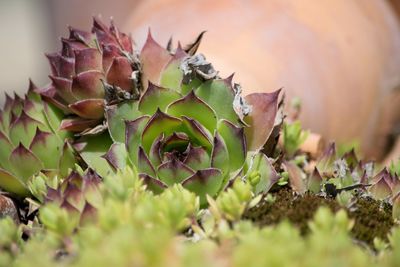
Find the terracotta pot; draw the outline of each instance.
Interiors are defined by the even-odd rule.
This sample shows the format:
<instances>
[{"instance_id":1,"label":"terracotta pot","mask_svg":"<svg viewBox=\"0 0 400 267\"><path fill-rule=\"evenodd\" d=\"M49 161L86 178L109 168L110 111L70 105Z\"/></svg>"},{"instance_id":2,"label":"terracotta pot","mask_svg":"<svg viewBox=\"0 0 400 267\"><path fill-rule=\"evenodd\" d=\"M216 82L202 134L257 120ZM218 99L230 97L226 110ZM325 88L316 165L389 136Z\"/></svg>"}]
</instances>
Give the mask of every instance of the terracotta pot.
<instances>
[{"instance_id":1,"label":"terracotta pot","mask_svg":"<svg viewBox=\"0 0 400 267\"><path fill-rule=\"evenodd\" d=\"M294 96L299 96L302 100L303 106L301 118L305 127L322 134L327 139L335 139L340 142L348 142L355 139L360 140L364 151L370 155L380 156L385 144L385 138L393 124L394 114L400 114L400 105L391 100L396 88L400 85L400 26L394 11L388 2L382 0L368 1L328 0L324 1L306 0L283 0L223 1L147 0L140 2L133 12L125 28L131 29L139 47L144 43L149 26L156 39L165 45L170 36L185 43L193 40L197 33L203 30L208 30L200 49L221 73L224 77L236 71L235 80L241 83L246 94L257 91L272 91L283 86L289 99Z\"/></svg>"}]
</instances>

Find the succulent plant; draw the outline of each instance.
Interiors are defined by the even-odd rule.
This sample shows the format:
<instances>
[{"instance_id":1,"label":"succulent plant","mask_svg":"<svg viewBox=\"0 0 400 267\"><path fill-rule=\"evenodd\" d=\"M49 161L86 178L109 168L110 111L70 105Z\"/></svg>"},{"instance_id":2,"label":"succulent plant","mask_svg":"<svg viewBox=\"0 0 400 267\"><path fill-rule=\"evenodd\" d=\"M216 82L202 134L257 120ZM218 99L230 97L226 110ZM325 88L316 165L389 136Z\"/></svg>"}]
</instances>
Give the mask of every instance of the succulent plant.
<instances>
[{"instance_id":1,"label":"succulent plant","mask_svg":"<svg viewBox=\"0 0 400 267\"><path fill-rule=\"evenodd\" d=\"M63 116L58 109L51 104L46 103L42 101L39 95L35 93L36 87L31 83L27 95L23 99L16 95L13 99L7 95L5 104L3 108L0 112L0 188L7 192L11 193L18 197L25 197L31 195L28 186L29 182L33 175L42 172L50 177L57 175L65 175L69 168L73 168L75 163L75 157L73 149L67 140L68 132L58 130Z\"/></svg>"},{"instance_id":2,"label":"succulent plant","mask_svg":"<svg viewBox=\"0 0 400 267\"><path fill-rule=\"evenodd\" d=\"M107 140L107 136L100 136L97 142L92 138L82 138L80 153L85 161L102 174L106 174L108 170L98 156L100 149L93 154L90 148L97 143L104 144L103 149L111 147L103 157L115 171L129 165L137 166L138 170L150 189L159 192L177 182L200 195L202 203L205 204L205 194L215 196L231 180L249 168L245 166L247 157L251 161L267 141L273 127L277 110L279 91L271 93L251 94L245 98L241 97L240 86L236 84L232 85L232 76L225 79L219 78L212 65L206 61L203 55L195 55L193 49L183 49L179 46L172 54L155 42L150 34L140 54L142 83L148 84L139 100L129 100L106 107L106 117L111 140ZM262 180L269 179L269 173L263 172ZM265 165L269 162L260 161Z\"/></svg>"},{"instance_id":3,"label":"succulent plant","mask_svg":"<svg viewBox=\"0 0 400 267\"><path fill-rule=\"evenodd\" d=\"M48 101L54 104L70 115L61 123L61 128L76 132L87 131L102 122L104 115L104 109L106 104L125 99L135 98L140 90L139 77L139 69L134 58L132 41L129 36L121 32L112 24L109 28L98 19L94 18L92 32L87 32L70 27L70 37L62 39L62 48L59 53L47 54L52 72L50 76L51 84L41 89L42 96Z\"/></svg>"},{"instance_id":4,"label":"succulent plant","mask_svg":"<svg viewBox=\"0 0 400 267\"><path fill-rule=\"evenodd\" d=\"M83 223L89 220L93 220L94 215L97 207L102 204L102 195L101 197L99 186L101 179L93 170L89 169L83 173L79 173L78 171L72 171L57 188L48 188L45 198L45 202L55 204L64 209L74 216L79 222Z\"/></svg>"}]
</instances>

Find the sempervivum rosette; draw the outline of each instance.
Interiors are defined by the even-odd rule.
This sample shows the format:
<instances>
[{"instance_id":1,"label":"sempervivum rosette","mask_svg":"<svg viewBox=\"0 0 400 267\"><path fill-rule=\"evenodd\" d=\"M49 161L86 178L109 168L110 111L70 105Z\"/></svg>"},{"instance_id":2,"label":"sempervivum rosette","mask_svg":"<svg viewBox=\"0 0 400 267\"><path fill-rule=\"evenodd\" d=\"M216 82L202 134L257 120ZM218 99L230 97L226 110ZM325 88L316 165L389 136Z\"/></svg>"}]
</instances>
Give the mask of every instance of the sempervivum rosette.
<instances>
[{"instance_id":1,"label":"sempervivum rosette","mask_svg":"<svg viewBox=\"0 0 400 267\"><path fill-rule=\"evenodd\" d=\"M243 99L240 95L240 87L232 84L232 77L220 79L213 67L202 55L195 55L193 49L182 50L179 46L172 55L149 36L140 56L143 72L143 82L149 81L146 90L138 101L128 101L107 107L106 114L109 130L113 143L110 149L104 156L113 169L124 168L128 163L136 166L141 176L149 188L157 193L176 183L180 183L186 188L198 194L202 203L205 204L205 195L214 196L226 186L231 179L247 173L260 172L258 184L266 190L270 185L270 181L277 177L266 156L258 153L267 140L272 130L277 112L279 90L273 93L253 94ZM84 147L93 147L93 139L87 139L82 146L81 154L91 167L104 173L104 162L98 161L95 154Z\"/></svg>"},{"instance_id":2,"label":"sempervivum rosette","mask_svg":"<svg viewBox=\"0 0 400 267\"><path fill-rule=\"evenodd\" d=\"M137 95L139 88L139 72L134 58L131 38L117 29L112 23L109 28L95 18L93 25L92 32L81 31L70 27L70 37L62 40L62 48L60 52L46 55L49 60L52 72L50 76L52 83L41 91L46 100L53 103L71 115L63 121L61 128L76 132L87 131L102 122L104 115L104 108L107 103L133 98Z\"/></svg>"},{"instance_id":3,"label":"sempervivum rosette","mask_svg":"<svg viewBox=\"0 0 400 267\"><path fill-rule=\"evenodd\" d=\"M43 102L38 94L34 92L36 87L31 83L29 91L24 99L17 96L13 99L7 96L3 110L0 110L0 188L5 191L19 197L25 197L31 195L28 186L31 181L32 177L40 172L49 176L58 175L66 175L69 168L73 168L75 163L75 158L74 153L70 145L66 142L67 132L58 130L63 116L60 111L51 105Z\"/></svg>"}]
</instances>

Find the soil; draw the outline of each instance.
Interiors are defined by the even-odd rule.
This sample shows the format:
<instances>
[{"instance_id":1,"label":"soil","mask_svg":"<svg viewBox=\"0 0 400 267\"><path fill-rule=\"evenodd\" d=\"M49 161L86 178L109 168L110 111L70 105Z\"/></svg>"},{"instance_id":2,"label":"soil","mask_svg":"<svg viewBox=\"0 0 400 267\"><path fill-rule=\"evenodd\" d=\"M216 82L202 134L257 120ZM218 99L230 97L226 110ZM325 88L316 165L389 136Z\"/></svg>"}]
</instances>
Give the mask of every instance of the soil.
<instances>
[{"instance_id":1,"label":"soil","mask_svg":"<svg viewBox=\"0 0 400 267\"><path fill-rule=\"evenodd\" d=\"M301 234L306 235L309 231L308 222L313 218L315 213L320 206L324 206L328 207L335 212L342 208L334 198L325 198L311 193L307 193L302 196L295 194L289 187L285 186L271 193L275 198L274 202L264 200L255 207L246 211L243 217L252 221L260 226L273 225L278 223L285 219L288 220L299 228ZM387 237L394 223L392 216L391 206L370 198L360 197L356 201L352 207L346 210L350 218L354 219L355 223L351 233L353 238L372 247L374 238L378 237L383 240L387 241Z\"/></svg>"}]
</instances>

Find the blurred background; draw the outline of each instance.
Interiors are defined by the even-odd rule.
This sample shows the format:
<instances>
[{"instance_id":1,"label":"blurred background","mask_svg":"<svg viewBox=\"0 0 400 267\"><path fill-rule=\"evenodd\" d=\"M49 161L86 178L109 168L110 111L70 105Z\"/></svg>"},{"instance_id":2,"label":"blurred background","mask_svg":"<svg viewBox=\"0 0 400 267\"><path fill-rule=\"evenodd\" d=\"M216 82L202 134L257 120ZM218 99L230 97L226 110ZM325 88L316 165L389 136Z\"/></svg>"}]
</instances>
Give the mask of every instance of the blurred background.
<instances>
[{"instance_id":1,"label":"blurred background","mask_svg":"<svg viewBox=\"0 0 400 267\"><path fill-rule=\"evenodd\" d=\"M95 0L0 0L0 104L4 101L4 92L16 91L23 95L30 77L39 87L48 83L49 66L43 52L56 52L60 47L59 37L68 35L67 24L82 29L90 29L93 15L101 15L106 24L112 16L117 26L124 32L131 32L139 50L144 43L149 27L156 39L164 46L170 37L185 44L193 40L200 31L208 30L200 49L219 71L223 77L235 72L235 82L240 82L245 92L270 91L283 87L289 100L296 96L302 100L301 119L305 127L323 135L328 140L336 140L344 144L358 143L365 154L378 159L388 153L396 144L400 130L400 0L270 0L266 1L224 0L217 1L205 0L122 0L115 1Z\"/></svg>"}]
</instances>

